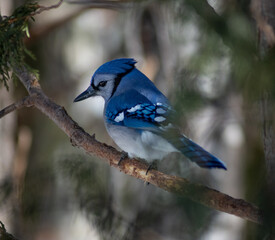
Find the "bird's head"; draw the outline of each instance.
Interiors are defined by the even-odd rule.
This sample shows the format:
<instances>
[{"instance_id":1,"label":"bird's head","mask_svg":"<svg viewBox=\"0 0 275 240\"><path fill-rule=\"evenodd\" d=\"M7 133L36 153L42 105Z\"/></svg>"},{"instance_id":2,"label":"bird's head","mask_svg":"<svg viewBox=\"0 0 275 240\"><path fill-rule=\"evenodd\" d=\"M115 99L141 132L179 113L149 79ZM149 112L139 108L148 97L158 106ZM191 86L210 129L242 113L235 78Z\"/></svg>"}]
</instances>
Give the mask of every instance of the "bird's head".
<instances>
[{"instance_id":1,"label":"bird's head","mask_svg":"<svg viewBox=\"0 0 275 240\"><path fill-rule=\"evenodd\" d=\"M127 74L135 68L136 61L131 58L119 58L121 59L116 59L108 62L100 66L96 71L92 77L90 85L86 90L74 99L74 102L78 102L93 96L102 96L106 101L113 95L117 88L123 76Z\"/></svg>"}]
</instances>

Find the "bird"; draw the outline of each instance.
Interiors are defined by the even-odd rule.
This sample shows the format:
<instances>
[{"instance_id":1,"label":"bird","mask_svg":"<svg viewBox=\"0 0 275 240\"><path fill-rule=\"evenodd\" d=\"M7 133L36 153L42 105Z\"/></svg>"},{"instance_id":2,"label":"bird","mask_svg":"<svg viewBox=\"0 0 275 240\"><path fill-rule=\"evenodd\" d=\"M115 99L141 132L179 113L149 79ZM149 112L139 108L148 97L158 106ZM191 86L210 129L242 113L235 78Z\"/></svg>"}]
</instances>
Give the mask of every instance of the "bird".
<instances>
[{"instance_id":1,"label":"bird","mask_svg":"<svg viewBox=\"0 0 275 240\"><path fill-rule=\"evenodd\" d=\"M180 129L171 122L171 117L175 111L164 94L159 90L149 78L136 68L137 61L132 58L118 58L105 63L98 68L94 73L91 79L89 87L75 98L73 102L78 102L94 96L101 96L105 100L103 117L106 129L108 133L115 143L131 158L140 158L152 163L157 160L161 160L170 153L175 152L180 152L187 158L202 168L218 168L227 170L225 163L210 153L180 132Z\"/></svg>"}]
</instances>

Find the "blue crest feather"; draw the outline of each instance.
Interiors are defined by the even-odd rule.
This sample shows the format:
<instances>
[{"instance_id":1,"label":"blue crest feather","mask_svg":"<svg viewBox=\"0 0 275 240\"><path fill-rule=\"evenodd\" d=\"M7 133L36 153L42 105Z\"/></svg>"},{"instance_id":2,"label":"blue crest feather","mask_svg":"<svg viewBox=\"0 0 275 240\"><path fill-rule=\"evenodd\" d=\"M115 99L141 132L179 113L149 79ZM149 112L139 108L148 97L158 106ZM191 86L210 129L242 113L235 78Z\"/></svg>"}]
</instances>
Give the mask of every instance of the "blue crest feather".
<instances>
[{"instance_id":1,"label":"blue crest feather","mask_svg":"<svg viewBox=\"0 0 275 240\"><path fill-rule=\"evenodd\" d=\"M119 58L121 59L116 59L108 62L99 67L95 74L107 74L111 73L117 75L123 75L131 70L135 68L135 65L137 61L132 58Z\"/></svg>"}]
</instances>

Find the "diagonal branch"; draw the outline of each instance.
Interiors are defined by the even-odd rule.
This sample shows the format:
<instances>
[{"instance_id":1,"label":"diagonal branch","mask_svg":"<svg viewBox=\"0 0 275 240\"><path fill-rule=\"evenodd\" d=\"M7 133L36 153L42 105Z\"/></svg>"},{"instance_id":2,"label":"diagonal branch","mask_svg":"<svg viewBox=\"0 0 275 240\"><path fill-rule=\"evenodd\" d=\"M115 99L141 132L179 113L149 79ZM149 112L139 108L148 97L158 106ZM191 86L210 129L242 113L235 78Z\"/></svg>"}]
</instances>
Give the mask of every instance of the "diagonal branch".
<instances>
[{"instance_id":1,"label":"diagonal branch","mask_svg":"<svg viewBox=\"0 0 275 240\"><path fill-rule=\"evenodd\" d=\"M59 2L55 4L48 7L40 6L40 9L34 13L36 14L34 15L39 14L44 11L47 11L52 9L57 8L63 3L63 0L59 0Z\"/></svg>"},{"instance_id":2,"label":"diagonal branch","mask_svg":"<svg viewBox=\"0 0 275 240\"><path fill-rule=\"evenodd\" d=\"M150 183L169 192L177 194L191 199L201 204L214 209L237 216L256 223L262 223L262 215L260 211L256 206L241 199L237 199L215 190L202 185L191 183L187 180L183 178L168 175L156 170L151 170L146 176L146 171L149 165L139 160L126 158L118 165L121 155L121 153L112 147L99 142L92 136L87 133L67 114L66 110L47 97L42 90L35 76L31 74L24 68L15 68L14 70L17 75L31 96L35 99L33 103L35 107L49 117L60 128L65 132L70 139L73 145L81 148L89 154L105 159L110 165L129 175Z\"/></svg>"},{"instance_id":3,"label":"diagonal branch","mask_svg":"<svg viewBox=\"0 0 275 240\"><path fill-rule=\"evenodd\" d=\"M10 105L6 107L0 111L0 119L6 115L18 109L20 109L24 107L28 107L33 106L33 98L30 96L26 96L28 97L25 97L19 101Z\"/></svg>"}]
</instances>

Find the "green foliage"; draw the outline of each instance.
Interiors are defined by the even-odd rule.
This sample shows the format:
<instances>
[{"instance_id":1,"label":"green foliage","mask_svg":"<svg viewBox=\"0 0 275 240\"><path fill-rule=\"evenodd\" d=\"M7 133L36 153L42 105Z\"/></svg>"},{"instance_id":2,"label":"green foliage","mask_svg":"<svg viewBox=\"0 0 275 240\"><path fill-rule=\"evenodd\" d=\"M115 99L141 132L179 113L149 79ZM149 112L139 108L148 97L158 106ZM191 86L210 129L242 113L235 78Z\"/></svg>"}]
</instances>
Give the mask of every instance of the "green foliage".
<instances>
[{"instance_id":1,"label":"green foliage","mask_svg":"<svg viewBox=\"0 0 275 240\"><path fill-rule=\"evenodd\" d=\"M14 77L10 75L11 68L14 66L24 66L29 69L31 69L25 61L25 54L26 54L33 58L33 56L26 47L23 42L25 36L29 37L28 20L30 19L34 20L33 16L36 11L40 6L36 3L29 3L24 5L17 8L11 16L7 17L0 16L0 78L0 83L4 84L4 85L8 91L8 80Z\"/></svg>"}]
</instances>

